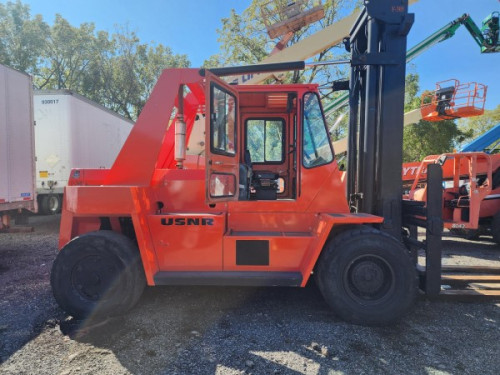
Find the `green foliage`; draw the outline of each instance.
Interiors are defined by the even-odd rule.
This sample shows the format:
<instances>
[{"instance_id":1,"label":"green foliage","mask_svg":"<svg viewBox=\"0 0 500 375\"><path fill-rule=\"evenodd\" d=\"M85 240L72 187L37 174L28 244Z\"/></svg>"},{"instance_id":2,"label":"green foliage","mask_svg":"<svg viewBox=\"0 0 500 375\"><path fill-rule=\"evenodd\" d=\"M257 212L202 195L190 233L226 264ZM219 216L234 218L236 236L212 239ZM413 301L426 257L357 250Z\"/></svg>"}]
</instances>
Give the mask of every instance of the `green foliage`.
<instances>
[{"instance_id":1,"label":"green foliage","mask_svg":"<svg viewBox=\"0 0 500 375\"><path fill-rule=\"evenodd\" d=\"M31 18L30 13L29 6L23 4L18 0L15 2L8 2L5 4L0 4L0 62L13 68L22 71L32 74L36 74L40 65L42 56L46 47L47 37L50 32L49 26L45 23L40 15Z\"/></svg>"},{"instance_id":2,"label":"green foliage","mask_svg":"<svg viewBox=\"0 0 500 375\"><path fill-rule=\"evenodd\" d=\"M220 56L216 54L217 55L211 55L209 59L205 60L203 64L202 65L203 68L213 68L220 67L224 64L221 63L221 58Z\"/></svg>"},{"instance_id":3,"label":"green foliage","mask_svg":"<svg viewBox=\"0 0 500 375\"><path fill-rule=\"evenodd\" d=\"M480 116L466 118L459 120L459 127L462 131L470 133L470 136L464 140L464 143L469 142L474 139L481 135L496 125L500 123L500 104L495 109L491 110L485 110L484 114Z\"/></svg>"},{"instance_id":4,"label":"green foliage","mask_svg":"<svg viewBox=\"0 0 500 375\"><path fill-rule=\"evenodd\" d=\"M35 84L37 88L42 89L46 88L57 89L71 89L78 92L82 92L83 77L86 73L86 69L98 53L97 44L94 37L95 28L92 23L83 23L79 28L71 26L68 21L58 14L45 42L44 59L44 64L35 78Z\"/></svg>"},{"instance_id":5,"label":"green foliage","mask_svg":"<svg viewBox=\"0 0 500 375\"><path fill-rule=\"evenodd\" d=\"M220 53L205 61L204 66L230 66L248 64L255 64L261 61L271 53L279 39L271 40L266 31L266 25L260 9L270 1L266 0L253 0L250 6L241 14L237 14L233 9L228 17L222 19L222 28L217 30L219 36L218 40L221 47ZM288 45L292 45L342 18L339 13L347 13L355 7L352 1L342 0L336 1L328 0L323 2L325 9L325 18L301 29L293 36ZM312 82L326 82L342 73L342 76L346 73L337 66L324 66L302 71L285 73L279 80L285 83ZM335 58L342 58L344 52L342 47L331 47L319 53L313 60L318 61L326 61L334 58L334 50L337 49ZM284 0L275 0L272 5L279 8L287 5L290 1ZM275 12L273 18L268 21L272 23L283 21L283 16Z\"/></svg>"},{"instance_id":6,"label":"green foliage","mask_svg":"<svg viewBox=\"0 0 500 375\"><path fill-rule=\"evenodd\" d=\"M246 124L247 130L246 141L247 139L247 148L249 151L251 156L252 162L266 162L281 161L283 156L283 124L281 121L273 120L262 120L248 120Z\"/></svg>"},{"instance_id":7,"label":"green foliage","mask_svg":"<svg viewBox=\"0 0 500 375\"><path fill-rule=\"evenodd\" d=\"M19 0L14 3L0 4L0 63L33 74L35 89L69 89L79 93L131 119L137 118L163 69L173 67L189 67L187 56L174 54L170 48L161 44L151 45L141 43L137 35L126 28L119 28L112 36L103 31L96 31L94 23L84 23L77 27L72 25L60 15L56 15L54 23L51 27L46 24L40 15L31 18L29 6L22 4Z\"/></svg>"},{"instance_id":8,"label":"green foliage","mask_svg":"<svg viewBox=\"0 0 500 375\"><path fill-rule=\"evenodd\" d=\"M170 48L162 45L150 46L141 42L135 33L124 28L119 30L108 39L102 35L100 42L102 48L99 49L100 53L88 68L89 78L87 83L97 85L98 90L92 89L93 99L99 101L109 108L130 118L137 118L163 69L174 67L186 67L190 65L186 55L174 55Z\"/></svg>"},{"instance_id":9,"label":"green foliage","mask_svg":"<svg viewBox=\"0 0 500 375\"><path fill-rule=\"evenodd\" d=\"M417 94L419 90L419 75L415 73L408 73L405 80L405 104L404 109L405 113L412 110L419 108L421 103L420 98Z\"/></svg>"},{"instance_id":10,"label":"green foliage","mask_svg":"<svg viewBox=\"0 0 500 375\"><path fill-rule=\"evenodd\" d=\"M349 116L347 108L343 108L334 112L329 116L327 118L327 122L331 128L329 130L332 141L336 141L344 138L348 136Z\"/></svg>"},{"instance_id":11,"label":"green foliage","mask_svg":"<svg viewBox=\"0 0 500 375\"><path fill-rule=\"evenodd\" d=\"M403 162L421 161L425 156L453 151L457 143L461 142L471 134L460 130L455 122L451 120L446 120L438 122L429 122L420 120L418 124L412 124L404 127L403 156Z\"/></svg>"}]
</instances>

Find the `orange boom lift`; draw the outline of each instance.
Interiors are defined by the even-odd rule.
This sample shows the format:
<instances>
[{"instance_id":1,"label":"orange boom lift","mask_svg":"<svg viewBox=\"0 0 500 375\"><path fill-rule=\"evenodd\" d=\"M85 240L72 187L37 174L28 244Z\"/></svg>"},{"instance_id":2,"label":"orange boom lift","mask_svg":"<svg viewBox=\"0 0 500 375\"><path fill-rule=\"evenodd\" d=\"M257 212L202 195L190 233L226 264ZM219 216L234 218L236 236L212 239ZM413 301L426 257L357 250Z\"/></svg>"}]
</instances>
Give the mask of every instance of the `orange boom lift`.
<instances>
[{"instance_id":1,"label":"orange boom lift","mask_svg":"<svg viewBox=\"0 0 500 375\"><path fill-rule=\"evenodd\" d=\"M427 177L427 169L430 164L440 164L443 169L443 213L444 227L449 229L458 234L463 235L470 239L474 239L481 234L490 234L495 242L500 243L500 154L489 154L482 152L462 152L428 156L420 163L408 163L403 166L403 179L412 182L408 197L417 201L425 201Z\"/></svg>"}]
</instances>

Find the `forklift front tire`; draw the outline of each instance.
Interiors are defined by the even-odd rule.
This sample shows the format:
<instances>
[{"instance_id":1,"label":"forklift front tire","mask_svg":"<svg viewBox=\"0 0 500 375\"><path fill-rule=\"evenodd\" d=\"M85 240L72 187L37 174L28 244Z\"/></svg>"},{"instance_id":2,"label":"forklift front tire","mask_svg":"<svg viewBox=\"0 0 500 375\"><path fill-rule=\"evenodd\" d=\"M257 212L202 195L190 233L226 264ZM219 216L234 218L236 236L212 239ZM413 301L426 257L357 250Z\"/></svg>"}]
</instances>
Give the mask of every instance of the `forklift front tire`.
<instances>
[{"instance_id":1,"label":"forklift front tire","mask_svg":"<svg viewBox=\"0 0 500 375\"><path fill-rule=\"evenodd\" d=\"M368 227L362 227L341 232L327 244L321 257L317 268L318 286L326 301L337 315L344 320L355 324L366 325L386 325L394 322L403 316L415 302L417 291L417 276L415 266L412 262L408 252L400 242L387 234Z\"/></svg>"},{"instance_id":2,"label":"forklift front tire","mask_svg":"<svg viewBox=\"0 0 500 375\"><path fill-rule=\"evenodd\" d=\"M130 239L121 234L104 230L85 234L77 237L64 246L55 259L51 274L51 284L54 297L62 309L77 319L83 319L91 316L97 318L121 314L133 307L140 297L146 284L144 273L138 248Z\"/></svg>"}]
</instances>

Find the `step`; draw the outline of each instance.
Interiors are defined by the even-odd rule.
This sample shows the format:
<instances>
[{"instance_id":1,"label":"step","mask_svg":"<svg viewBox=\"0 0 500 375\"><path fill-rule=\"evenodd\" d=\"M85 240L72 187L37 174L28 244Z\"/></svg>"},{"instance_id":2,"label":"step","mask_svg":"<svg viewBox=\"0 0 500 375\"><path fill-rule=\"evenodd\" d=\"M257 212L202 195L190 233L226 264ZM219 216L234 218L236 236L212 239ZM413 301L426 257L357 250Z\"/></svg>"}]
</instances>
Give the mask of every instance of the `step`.
<instances>
[{"instance_id":1,"label":"step","mask_svg":"<svg viewBox=\"0 0 500 375\"><path fill-rule=\"evenodd\" d=\"M302 282L302 275L300 272L252 271L203 271L199 272L193 271L159 271L154 276L155 285L195 285L218 286L300 286Z\"/></svg>"},{"instance_id":2,"label":"step","mask_svg":"<svg viewBox=\"0 0 500 375\"><path fill-rule=\"evenodd\" d=\"M312 233L308 232L292 232L270 231L238 231L230 230L227 236L230 237L312 237Z\"/></svg>"}]
</instances>

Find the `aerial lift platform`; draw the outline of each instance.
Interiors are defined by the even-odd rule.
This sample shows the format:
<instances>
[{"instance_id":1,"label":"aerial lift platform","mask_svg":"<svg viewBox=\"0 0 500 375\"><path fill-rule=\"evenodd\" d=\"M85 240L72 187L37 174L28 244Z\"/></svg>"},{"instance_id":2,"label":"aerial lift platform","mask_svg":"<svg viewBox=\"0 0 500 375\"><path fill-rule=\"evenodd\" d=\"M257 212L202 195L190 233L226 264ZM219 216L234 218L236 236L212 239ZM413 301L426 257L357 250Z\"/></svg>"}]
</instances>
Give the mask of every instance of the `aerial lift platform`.
<instances>
[{"instance_id":1,"label":"aerial lift platform","mask_svg":"<svg viewBox=\"0 0 500 375\"><path fill-rule=\"evenodd\" d=\"M438 82L434 91L423 93L421 99L421 120L434 122L453 119L479 116L484 113L484 108L487 91L487 86L476 82L460 83L456 78L444 81Z\"/></svg>"}]
</instances>

